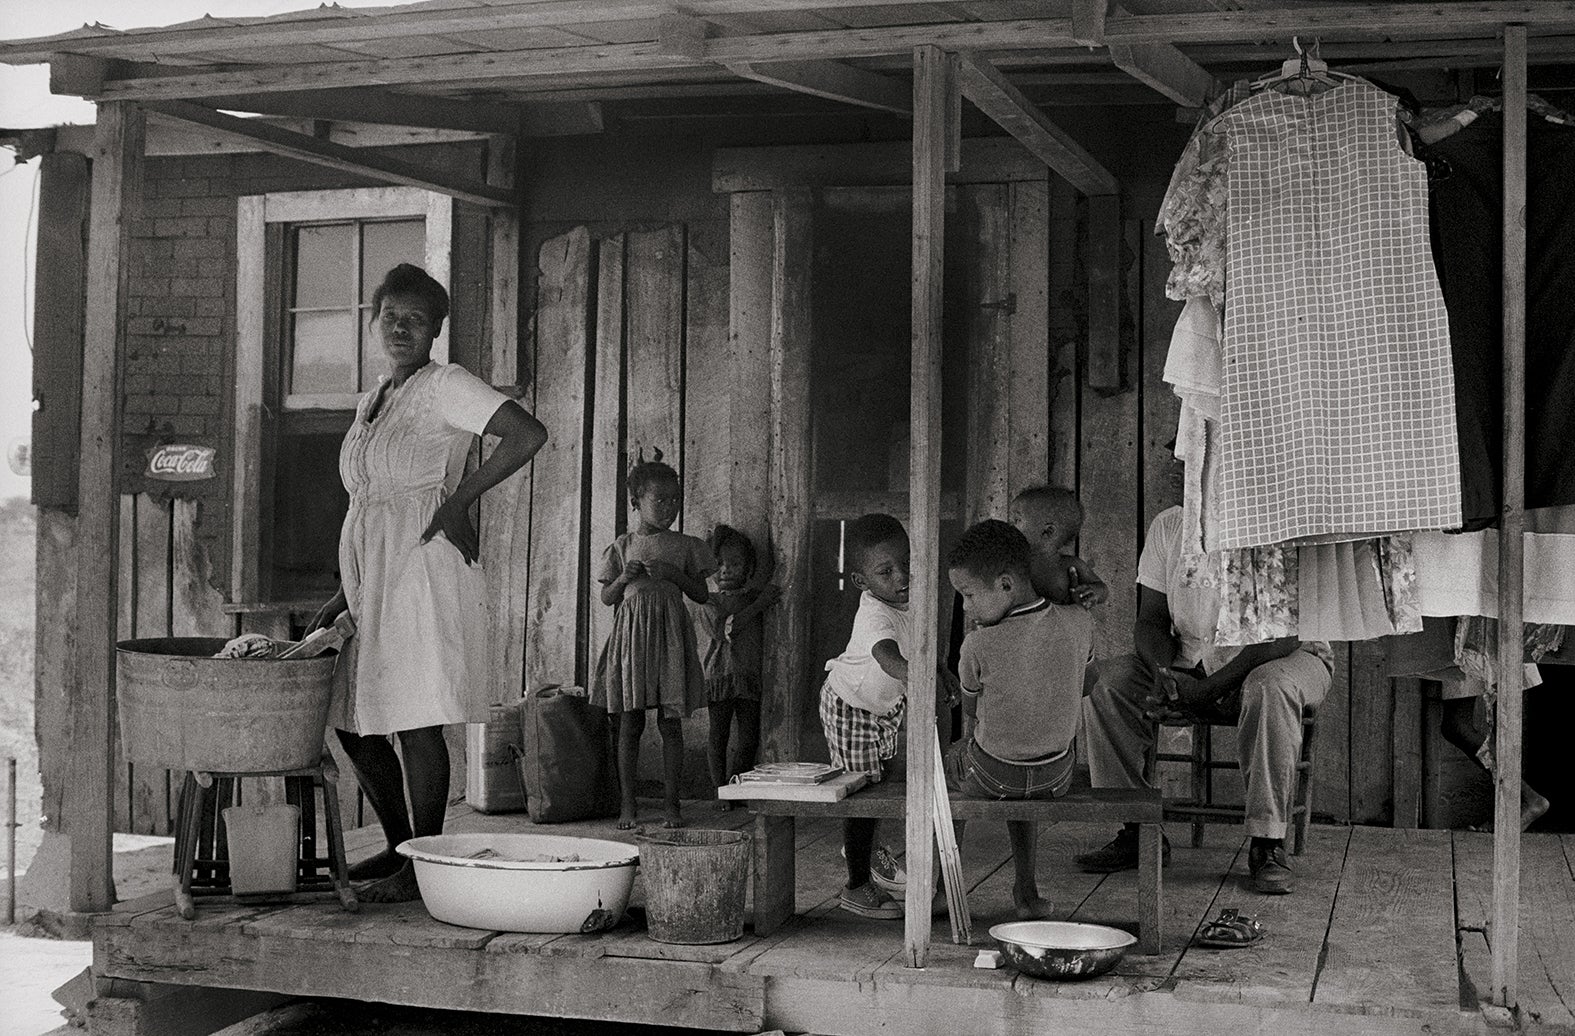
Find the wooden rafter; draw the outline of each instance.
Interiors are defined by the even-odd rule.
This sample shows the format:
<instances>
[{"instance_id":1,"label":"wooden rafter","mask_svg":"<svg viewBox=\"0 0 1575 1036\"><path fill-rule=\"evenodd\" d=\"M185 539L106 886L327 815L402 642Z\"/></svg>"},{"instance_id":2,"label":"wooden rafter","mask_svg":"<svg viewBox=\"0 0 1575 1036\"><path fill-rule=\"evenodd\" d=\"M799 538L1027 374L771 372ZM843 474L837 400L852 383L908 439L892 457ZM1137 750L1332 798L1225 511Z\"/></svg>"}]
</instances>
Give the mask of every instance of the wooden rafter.
<instances>
[{"instance_id":1,"label":"wooden rafter","mask_svg":"<svg viewBox=\"0 0 1575 1036\"><path fill-rule=\"evenodd\" d=\"M1118 181L1073 139L1053 123L993 66L978 55L966 52L959 55L958 74L962 95L1005 129L1039 159L1083 193L1092 196L1116 194L1119 190Z\"/></svg>"},{"instance_id":2,"label":"wooden rafter","mask_svg":"<svg viewBox=\"0 0 1575 1036\"><path fill-rule=\"evenodd\" d=\"M725 67L741 78L815 96L860 106L902 114L911 114L911 91L908 85L896 79L839 62L825 61L807 61L768 64L730 63Z\"/></svg>"},{"instance_id":3,"label":"wooden rafter","mask_svg":"<svg viewBox=\"0 0 1575 1036\"><path fill-rule=\"evenodd\" d=\"M1214 77L1173 45L1151 43L1147 44L1113 44L1108 49L1115 65L1136 79L1177 103L1199 108L1218 88Z\"/></svg>"},{"instance_id":4,"label":"wooden rafter","mask_svg":"<svg viewBox=\"0 0 1575 1036\"><path fill-rule=\"evenodd\" d=\"M1073 0L1071 16L1073 38L1080 46L1097 47L1105 44L1105 25L1110 4L1108 0Z\"/></svg>"},{"instance_id":5,"label":"wooden rafter","mask_svg":"<svg viewBox=\"0 0 1575 1036\"><path fill-rule=\"evenodd\" d=\"M821 60L761 63L729 62L724 66L739 78L817 97L900 114L911 113L911 91L906 83L840 62ZM710 27L704 20L685 14L663 15L659 23L659 41L663 53L704 63ZM747 27L747 23L733 18L733 24Z\"/></svg>"},{"instance_id":6,"label":"wooden rafter","mask_svg":"<svg viewBox=\"0 0 1575 1036\"><path fill-rule=\"evenodd\" d=\"M264 150L311 163L352 172L387 182L419 187L487 207L512 207L517 203L513 192L478 181L465 180L414 164L307 136L253 120L243 119L184 101L164 101L143 104L148 111L205 127L211 131L256 143Z\"/></svg>"}]
</instances>

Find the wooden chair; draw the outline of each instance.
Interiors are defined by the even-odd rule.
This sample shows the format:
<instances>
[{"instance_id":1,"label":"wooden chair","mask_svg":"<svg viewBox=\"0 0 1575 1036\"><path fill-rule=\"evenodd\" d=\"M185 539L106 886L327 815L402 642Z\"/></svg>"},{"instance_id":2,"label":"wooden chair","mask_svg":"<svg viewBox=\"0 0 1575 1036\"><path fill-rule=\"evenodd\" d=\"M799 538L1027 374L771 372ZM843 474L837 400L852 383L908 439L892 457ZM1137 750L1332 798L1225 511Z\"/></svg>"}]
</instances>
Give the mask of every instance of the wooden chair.
<instances>
[{"instance_id":1,"label":"wooden chair","mask_svg":"<svg viewBox=\"0 0 1575 1036\"><path fill-rule=\"evenodd\" d=\"M1216 804L1213 800L1213 776L1216 770L1240 770L1239 763L1229 760L1217 760L1213 757L1211 731L1214 726L1234 726L1233 722L1222 719L1183 721L1174 725L1191 727L1191 750L1187 753L1158 751L1157 741L1149 750L1147 769L1152 781L1156 779L1158 763L1188 763L1191 773L1191 798L1180 801L1165 800L1164 811L1165 820L1186 820L1191 822L1193 848L1202 845L1205 821L1243 823L1244 807ZM1317 720L1317 706L1305 706L1302 715L1302 744L1297 766L1297 783L1291 809L1292 843L1291 850L1294 855L1302 854L1311 813Z\"/></svg>"}]
</instances>

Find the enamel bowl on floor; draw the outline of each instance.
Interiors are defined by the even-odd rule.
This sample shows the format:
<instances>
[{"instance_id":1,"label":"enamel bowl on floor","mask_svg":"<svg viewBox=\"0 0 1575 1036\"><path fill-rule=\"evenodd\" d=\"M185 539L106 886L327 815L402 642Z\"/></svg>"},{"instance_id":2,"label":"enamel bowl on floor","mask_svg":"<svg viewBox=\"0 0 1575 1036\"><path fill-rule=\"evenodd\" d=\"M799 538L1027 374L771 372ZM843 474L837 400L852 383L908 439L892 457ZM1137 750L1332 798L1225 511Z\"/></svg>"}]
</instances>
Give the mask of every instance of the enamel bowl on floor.
<instances>
[{"instance_id":1,"label":"enamel bowl on floor","mask_svg":"<svg viewBox=\"0 0 1575 1036\"><path fill-rule=\"evenodd\" d=\"M532 933L579 933L600 931L617 925L627 906L639 858L639 848L628 843L576 837L530 834L452 834L414 838L399 845L396 851L412 860L424 905L436 920L471 928Z\"/></svg>"},{"instance_id":2,"label":"enamel bowl on floor","mask_svg":"<svg viewBox=\"0 0 1575 1036\"><path fill-rule=\"evenodd\" d=\"M1037 921L1018 921L992 926L989 934L998 943L1007 963L1020 972L1036 977L1054 979L1073 979L1095 977L1113 968L1137 940L1131 933L1107 926L1072 922Z\"/></svg>"}]
</instances>

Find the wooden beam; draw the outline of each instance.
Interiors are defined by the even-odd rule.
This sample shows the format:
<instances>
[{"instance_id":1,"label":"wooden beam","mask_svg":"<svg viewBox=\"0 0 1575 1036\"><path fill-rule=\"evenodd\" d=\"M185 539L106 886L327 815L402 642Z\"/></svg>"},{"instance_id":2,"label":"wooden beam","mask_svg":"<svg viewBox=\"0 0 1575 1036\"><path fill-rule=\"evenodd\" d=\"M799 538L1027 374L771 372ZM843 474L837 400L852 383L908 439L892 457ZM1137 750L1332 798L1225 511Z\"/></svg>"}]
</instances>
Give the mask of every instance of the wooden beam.
<instances>
[{"instance_id":1,"label":"wooden beam","mask_svg":"<svg viewBox=\"0 0 1575 1036\"><path fill-rule=\"evenodd\" d=\"M115 645L119 607L119 484L122 430L121 341L127 309L126 287L129 274L129 229L141 190L143 115L130 104L99 105L89 221L83 375L81 453L78 500L76 647L77 681L71 705L72 725L66 819L70 840L70 907L77 912L107 911L114 901L111 836L114 745Z\"/></svg>"},{"instance_id":2,"label":"wooden beam","mask_svg":"<svg viewBox=\"0 0 1575 1036\"><path fill-rule=\"evenodd\" d=\"M1071 15L1071 34L1075 42L1079 45L1092 48L1105 45L1105 27L1110 0L1073 0Z\"/></svg>"},{"instance_id":3,"label":"wooden beam","mask_svg":"<svg viewBox=\"0 0 1575 1036\"><path fill-rule=\"evenodd\" d=\"M311 90L258 94L221 95L190 99L206 107L227 111L252 112L257 114L375 124L425 127L486 133L515 133L521 118L518 106L437 97L365 87L354 87L340 90Z\"/></svg>"},{"instance_id":4,"label":"wooden beam","mask_svg":"<svg viewBox=\"0 0 1575 1036\"><path fill-rule=\"evenodd\" d=\"M701 19L683 13L664 13L658 17L658 34L659 52L666 55L687 58L697 62L703 61L708 30L707 24Z\"/></svg>"},{"instance_id":5,"label":"wooden beam","mask_svg":"<svg viewBox=\"0 0 1575 1036\"><path fill-rule=\"evenodd\" d=\"M1523 25L1504 26L1503 98L1502 317L1503 339L1502 376L1503 412L1502 465L1502 502L1498 565L1499 609L1497 656L1499 681L1496 710L1493 913L1490 930L1492 961L1490 998L1500 1006L1513 1009L1517 1002L1521 867L1520 799L1522 778L1523 698L1523 560L1525 431L1526 184L1527 166L1526 62L1527 28Z\"/></svg>"},{"instance_id":6,"label":"wooden beam","mask_svg":"<svg viewBox=\"0 0 1575 1036\"><path fill-rule=\"evenodd\" d=\"M1063 130L1056 126L992 65L975 53L963 52L958 55L957 72L962 95L1014 136L1037 158L1085 194L1105 196L1119 191L1117 180Z\"/></svg>"},{"instance_id":7,"label":"wooden beam","mask_svg":"<svg viewBox=\"0 0 1575 1036\"><path fill-rule=\"evenodd\" d=\"M912 107L910 86L895 79L842 63L829 61L806 61L752 64L740 62L728 64L727 68L739 77L810 95L904 115L910 114Z\"/></svg>"},{"instance_id":8,"label":"wooden beam","mask_svg":"<svg viewBox=\"0 0 1575 1036\"><path fill-rule=\"evenodd\" d=\"M939 651L937 620L940 593L939 527L942 384L941 386L946 144L958 108L951 94L958 89L957 57L931 45L914 50L912 206L910 453L909 498L912 508L909 530L912 555L909 605L913 626L907 704L906 868L909 874L905 907L905 964L915 968L925 967L929 951L934 852L931 803L937 780L933 760L935 729L935 689Z\"/></svg>"},{"instance_id":9,"label":"wooden beam","mask_svg":"<svg viewBox=\"0 0 1575 1036\"><path fill-rule=\"evenodd\" d=\"M911 154L903 142L825 145L816 147L794 146L747 148L719 148L713 153L712 190L721 193L774 190L790 187L908 187L911 182ZM1046 167L1014 141L1006 138L971 138L960 141L960 169L948 177L948 183L1046 181Z\"/></svg>"},{"instance_id":10,"label":"wooden beam","mask_svg":"<svg viewBox=\"0 0 1575 1036\"><path fill-rule=\"evenodd\" d=\"M235 117L185 101L162 101L142 104L147 110L204 127L220 134L256 142L266 151L388 182L418 187L486 207L513 207L518 201L513 191L477 181L462 180L422 166L295 133L252 120Z\"/></svg>"},{"instance_id":11,"label":"wooden beam","mask_svg":"<svg viewBox=\"0 0 1575 1036\"><path fill-rule=\"evenodd\" d=\"M1174 46L1167 44L1112 44L1109 49L1112 60L1121 69L1171 100L1192 107L1201 107L1219 88L1213 76Z\"/></svg>"}]
</instances>

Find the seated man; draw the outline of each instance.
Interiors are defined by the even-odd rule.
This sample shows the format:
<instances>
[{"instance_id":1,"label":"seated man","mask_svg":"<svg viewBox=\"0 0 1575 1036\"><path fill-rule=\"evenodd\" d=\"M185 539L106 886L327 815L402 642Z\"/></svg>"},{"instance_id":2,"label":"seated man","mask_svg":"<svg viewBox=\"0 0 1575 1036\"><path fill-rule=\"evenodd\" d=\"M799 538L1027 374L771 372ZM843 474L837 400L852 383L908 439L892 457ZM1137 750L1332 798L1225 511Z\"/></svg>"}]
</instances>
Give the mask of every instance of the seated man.
<instances>
[{"instance_id":1,"label":"seated man","mask_svg":"<svg viewBox=\"0 0 1575 1036\"><path fill-rule=\"evenodd\" d=\"M1219 607L1216 590L1182 586L1181 508L1175 506L1157 515L1151 526L1138 564L1139 603L1134 635L1136 654L1099 662L1096 685L1083 706L1093 787L1153 787L1143 768L1161 718L1214 718L1237 722L1238 755L1245 785L1245 827L1251 839L1248 862L1254 888L1265 894L1290 893L1294 877L1284 850L1301 745L1303 705L1321 703L1330 688L1332 657L1327 644L1286 639L1238 648L1215 647L1212 643ZM1076 858L1085 870L1107 872L1138 866L1137 829L1129 824L1106 846Z\"/></svg>"}]
</instances>

